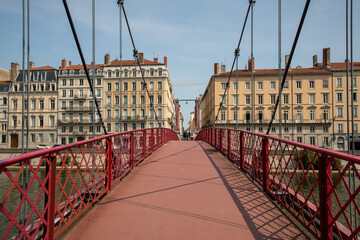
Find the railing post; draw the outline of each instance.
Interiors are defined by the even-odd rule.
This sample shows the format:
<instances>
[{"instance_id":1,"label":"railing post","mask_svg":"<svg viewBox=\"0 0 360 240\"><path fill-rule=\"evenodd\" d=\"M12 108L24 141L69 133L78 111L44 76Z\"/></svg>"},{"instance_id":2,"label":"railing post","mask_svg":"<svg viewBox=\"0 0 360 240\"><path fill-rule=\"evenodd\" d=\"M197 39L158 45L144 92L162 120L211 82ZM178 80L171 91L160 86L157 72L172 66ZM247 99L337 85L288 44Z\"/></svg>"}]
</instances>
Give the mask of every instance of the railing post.
<instances>
[{"instance_id":1,"label":"railing post","mask_svg":"<svg viewBox=\"0 0 360 240\"><path fill-rule=\"evenodd\" d=\"M216 149L217 147L217 132L215 128L214 131L214 145L213 145Z\"/></svg>"},{"instance_id":2,"label":"railing post","mask_svg":"<svg viewBox=\"0 0 360 240\"><path fill-rule=\"evenodd\" d=\"M219 139L220 143L220 152L224 153L223 152L223 131L224 130L220 129L220 135Z\"/></svg>"},{"instance_id":3,"label":"railing post","mask_svg":"<svg viewBox=\"0 0 360 240\"><path fill-rule=\"evenodd\" d=\"M130 139L130 155L131 169L135 168L134 167L135 151L135 139L134 134L135 133L131 132Z\"/></svg>"},{"instance_id":4,"label":"railing post","mask_svg":"<svg viewBox=\"0 0 360 240\"><path fill-rule=\"evenodd\" d=\"M111 138L110 137L106 139L106 150L107 148L106 154L107 172L107 181L106 183L107 191L111 191L112 177L112 142Z\"/></svg>"},{"instance_id":5,"label":"railing post","mask_svg":"<svg viewBox=\"0 0 360 240\"><path fill-rule=\"evenodd\" d=\"M56 193L56 156L52 155L49 158L50 163L49 166L47 166L49 176L49 182L48 186L49 190L48 203L48 209L47 216L48 224L47 235L49 240L51 240L55 239L55 205L56 199L55 201Z\"/></svg>"},{"instance_id":6,"label":"railing post","mask_svg":"<svg viewBox=\"0 0 360 240\"><path fill-rule=\"evenodd\" d=\"M143 130L143 158L147 157L146 156L146 130Z\"/></svg>"},{"instance_id":7,"label":"railing post","mask_svg":"<svg viewBox=\"0 0 360 240\"><path fill-rule=\"evenodd\" d=\"M331 160L326 153L322 153L322 154L319 160L319 188L320 210L320 225L321 239L333 239L333 228L331 224L332 220L332 213L331 215L332 207L332 199L330 191L332 183L331 182Z\"/></svg>"},{"instance_id":8,"label":"railing post","mask_svg":"<svg viewBox=\"0 0 360 240\"><path fill-rule=\"evenodd\" d=\"M240 166L241 170L244 170L245 169L244 165L245 167L245 145L244 136L244 132L240 132L240 142L239 140L240 144L239 154L240 162Z\"/></svg>"},{"instance_id":9,"label":"railing post","mask_svg":"<svg viewBox=\"0 0 360 240\"><path fill-rule=\"evenodd\" d=\"M268 192L269 188L269 156L268 158L269 152L269 147L268 149L269 144L268 139L264 137L262 140L262 182L263 190L265 193Z\"/></svg>"},{"instance_id":10,"label":"railing post","mask_svg":"<svg viewBox=\"0 0 360 240\"><path fill-rule=\"evenodd\" d=\"M232 159L231 150L231 131L232 130L228 129L228 137L227 135L228 139L228 159L232 160L230 159Z\"/></svg>"},{"instance_id":11,"label":"railing post","mask_svg":"<svg viewBox=\"0 0 360 240\"><path fill-rule=\"evenodd\" d=\"M154 130L152 127L151 132L151 152L155 151L154 150Z\"/></svg>"}]
</instances>

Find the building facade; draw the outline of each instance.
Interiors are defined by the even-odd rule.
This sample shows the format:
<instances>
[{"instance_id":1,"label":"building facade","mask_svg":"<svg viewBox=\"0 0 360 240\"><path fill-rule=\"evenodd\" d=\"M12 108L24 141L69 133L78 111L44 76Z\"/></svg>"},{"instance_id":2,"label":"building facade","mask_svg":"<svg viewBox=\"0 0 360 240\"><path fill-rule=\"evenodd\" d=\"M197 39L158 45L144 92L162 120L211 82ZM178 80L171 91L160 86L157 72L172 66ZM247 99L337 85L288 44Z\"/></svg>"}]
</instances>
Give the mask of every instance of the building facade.
<instances>
[{"instance_id":1,"label":"building facade","mask_svg":"<svg viewBox=\"0 0 360 240\"><path fill-rule=\"evenodd\" d=\"M26 126L29 126L29 141L28 145L29 149L35 149L41 144L51 145L56 143L57 125L57 116L58 112L57 103L58 98L57 85L57 71L55 68L48 66L34 68L34 62L30 62L29 79L26 70L24 75L25 82L23 82L23 71L18 71L18 64L12 64L12 68L11 73L15 80L11 81L9 89L9 97L8 124L9 148L21 148L23 143L22 140L22 127L24 123L25 135L26 133ZM24 103L23 103L22 92L24 87L25 94ZM28 86L30 86L29 93L29 100L27 97ZM27 125L27 113L29 111L29 121ZM24 138L24 147L26 144L26 135ZM24 108L24 115L21 113Z\"/></svg>"},{"instance_id":2,"label":"building facade","mask_svg":"<svg viewBox=\"0 0 360 240\"><path fill-rule=\"evenodd\" d=\"M345 65L341 63L330 63L330 49L324 49L324 64L318 64L316 55L314 58L313 68L306 68L298 67L290 69L282 94L281 103L282 137L291 140L338 150L345 150L346 144L338 144L339 139L345 142L344 135L345 128L344 124L345 104L344 88L340 88L340 78L344 79L344 72L340 73L335 67ZM236 121L238 128L262 133L266 133L276 101L279 89L278 69L254 69L254 81L251 83L251 70L254 61L249 60L249 69L241 70L232 74L229 88L222 104L221 103L226 87L226 83L229 77L229 72L218 73L218 64L215 65L214 74L210 80L201 102L201 127L214 125L224 127L236 127ZM279 114L277 114L270 130L271 135L279 135ZM358 124L357 113L357 106L354 110L355 128ZM354 97L357 101L358 88L354 88ZM358 70L355 70L354 81L357 81ZM339 87L336 87L336 81L339 81ZM235 79L238 74L238 81Z\"/></svg>"}]
</instances>

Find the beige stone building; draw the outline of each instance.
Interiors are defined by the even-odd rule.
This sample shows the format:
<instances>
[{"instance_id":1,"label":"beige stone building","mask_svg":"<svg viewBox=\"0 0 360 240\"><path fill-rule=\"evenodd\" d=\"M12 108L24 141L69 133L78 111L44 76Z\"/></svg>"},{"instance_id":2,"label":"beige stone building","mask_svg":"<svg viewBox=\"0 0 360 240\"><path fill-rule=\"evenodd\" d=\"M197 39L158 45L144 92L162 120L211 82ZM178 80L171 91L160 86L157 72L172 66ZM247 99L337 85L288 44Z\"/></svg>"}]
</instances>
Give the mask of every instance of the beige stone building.
<instances>
[{"instance_id":1,"label":"beige stone building","mask_svg":"<svg viewBox=\"0 0 360 240\"><path fill-rule=\"evenodd\" d=\"M23 72L18 70L19 69L18 64L12 63L12 68L11 72L12 80L9 89L8 131L9 141L9 147L21 149L23 143L22 140L22 126L24 120L24 122L25 130L27 125L26 123L27 109L29 106L29 149L37 149L38 146L44 144L48 146L51 146L56 143L57 125L57 115L58 111L57 104L58 95L57 88L57 71L55 68L48 66L34 68L34 62L30 62L30 77L29 81L30 87L30 96L27 100L27 91L28 85L27 70L25 73L25 87L23 84ZM22 113L22 92L23 86L25 90L24 109L24 119ZM24 139L26 140L26 135ZM24 142L25 147L26 142Z\"/></svg>"},{"instance_id":2,"label":"beige stone building","mask_svg":"<svg viewBox=\"0 0 360 240\"><path fill-rule=\"evenodd\" d=\"M0 84L0 133L1 137L0 142L0 148L7 148L8 146L8 134L7 130L8 124L8 118L9 106L8 102L9 96L9 91L10 81L1 81Z\"/></svg>"},{"instance_id":3,"label":"beige stone building","mask_svg":"<svg viewBox=\"0 0 360 240\"><path fill-rule=\"evenodd\" d=\"M337 117L345 114L345 109L339 110L337 108L344 108L345 94L344 88L336 87L336 81L341 78L344 82L344 72L340 73L344 63L330 63L330 49L324 49L324 64L318 64L316 55L314 57L313 68L303 68L299 66L290 70L283 90L281 102L282 106L282 136L287 139L342 151L346 146L338 143L345 140L344 135L346 119ZM266 133L279 89L278 74L278 69L254 69L254 87L252 92L251 73L252 64L249 60L249 69L238 70L238 96L236 92L237 84L235 71L231 78L230 89L226 95L225 100L219 112L218 119L214 119L220 107L220 103L224 94L229 73L224 71L220 74L216 63L214 74L210 80L201 102L201 127L213 125L225 127L235 127L238 118L238 127L242 129L251 130L253 124L255 132ZM270 135L279 135L279 120L278 113L271 128ZM356 107L354 113L357 128L358 121ZM254 100L254 105L253 122L252 119L252 104ZM354 96L357 100L358 87ZM355 82L357 79L358 69L355 74Z\"/></svg>"},{"instance_id":4,"label":"beige stone building","mask_svg":"<svg viewBox=\"0 0 360 240\"><path fill-rule=\"evenodd\" d=\"M144 59L143 53L139 53L139 59L141 64L149 94L147 94L139 68L134 60L126 60L122 61L122 72L120 72L120 61L116 60L110 61L110 54L104 56L104 108L106 125L110 132L116 132L144 128L155 127L159 126L169 128L173 128L175 119L175 109L174 98L169 73L167 67L167 58L164 56L164 63L160 63L156 57L153 61ZM122 78L120 83L120 73ZM122 124L120 126L120 117ZM158 119L154 119L157 115ZM153 108L151 106L152 102Z\"/></svg>"},{"instance_id":5,"label":"beige stone building","mask_svg":"<svg viewBox=\"0 0 360 240\"><path fill-rule=\"evenodd\" d=\"M64 59L59 70L58 83L59 105L58 114L58 142L61 144L66 144L90 138L93 136L93 131L95 131L95 136L103 136L103 129L100 120L100 116L95 109L95 115L93 115L93 105L94 103L92 94L88 82L83 65L71 65L70 61L68 66L66 60ZM104 116L104 111L103 107L104 99L104 85L103 80L104 76L103 65L96 65L95 80L95 92L101 111L102 116ZM90 77L92 78L93 74L92 66L88 65ZM93 129L93 120L95 120L95 129Z\"/></svg>"}]
</instances>

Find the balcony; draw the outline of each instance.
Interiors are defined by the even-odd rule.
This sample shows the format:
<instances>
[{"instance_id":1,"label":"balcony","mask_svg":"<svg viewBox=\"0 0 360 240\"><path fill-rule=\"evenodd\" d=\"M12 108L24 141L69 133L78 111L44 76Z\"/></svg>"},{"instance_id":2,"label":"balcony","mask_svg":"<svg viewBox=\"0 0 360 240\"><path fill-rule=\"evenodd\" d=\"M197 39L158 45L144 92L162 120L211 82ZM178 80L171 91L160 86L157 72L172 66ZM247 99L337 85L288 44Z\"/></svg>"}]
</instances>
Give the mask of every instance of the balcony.
<instances>
[{"instance_id":1,"label":"balcony","mask_svg":"<svg viewBox=\"0 0 360 240\"><path fill-rule=\"evenodd\" d=\"M61 111L74 112L80 111L81 112L85 112L92 111L92 107L82 107L76 106L74 107L63 107L62 106Z\"/></svg>"},{"instance_id":2,"label":"balcony","mask_svg":"<svg viewBox=\"0 0 360 240\"><path fill-rule=\"evenodd\" d=\"M87 97L87 95L80 95L76 94L75 96L74 94L74 99L83 100L85 100Z\"/></svg>"}]
</instances>

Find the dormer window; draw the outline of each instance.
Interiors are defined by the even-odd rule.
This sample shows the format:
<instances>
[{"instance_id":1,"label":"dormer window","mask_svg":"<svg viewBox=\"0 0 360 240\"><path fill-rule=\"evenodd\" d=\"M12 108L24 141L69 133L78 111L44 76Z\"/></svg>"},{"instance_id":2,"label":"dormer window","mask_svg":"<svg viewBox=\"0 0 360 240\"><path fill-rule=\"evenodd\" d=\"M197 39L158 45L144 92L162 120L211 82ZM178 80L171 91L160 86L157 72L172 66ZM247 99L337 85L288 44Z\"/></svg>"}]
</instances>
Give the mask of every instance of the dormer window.
<instances>
[{"instance_id":1,"label":"dormer window","mask_svg":"<svg viewBox=\"0 0 360 240\"><path fill-rule=\"evenodd\" d=\"M159 76L162 76L162 69L159 69Z\"/></svg>"},{"instance_id":2,"label":"dormer window","mask_svg":"<svg viewBox=\"0 0 360 240\"><path fill-rule=\"evenodd\" d=\"M70 70L70 75L74 75L74 70Z\"/></svg>"},{"instance_id":3,"label":"dormer window","mask_svg":"<svg viewBox=\"0 0 360 240\"><path fill-rule=\"evenodd\" d=\"M46 72L42 72L41 75L41 80L45 80L46 78Z\"/></svg>"},{"instance_id":4,"label":"dormer window","mask_svg":"<svg viewBox=\"0 0 360 240\"><path fill-rule=\"evenodd\" d=\"M33 73L33 80L37 81L38 79L38 73L36 72L37 73Z\"/></svg>"},{"instance_id":5,"label":"dormer window","mask_svg":"<svg viewBox=\"0 0 360 240\"><path fill-rule=\"evenodd\" d=\"M99 69L98 71L97 69L97 74L101 74L102 72L103 71Z\"/></svg>"},{"instance_id":6,"label":"dormer window","mask_svg":"<svg viewBox=\"0 0 360 240\"><path fill-rule=\"evenodd\" d=\"M14 84L14 90L15 92L18 91L18 88L16 84Z\"/></svg>"},{"instance_id":7,"label":"dormer window","mask_svg":"<svg viewBox=\"0 0 360 240\"><path fill-rule=\"evenodd\" d=\"M63 70L62 73L62 75L67 75L67 71L65 70Z\"/></svg>"},{"instance_id":8,"label":"dormer window","mask_svg":"<svg viewBox=\"0 0 360 240\"><path fill-rule=\"evenodd\" d=\"M128 70L124 71L124 76L127 77L128 77L128 71L126 71Z\"/></svg>"},{"instance_id":9,"label":"dormer window","mask_svg":"<svg viewBox=\"0 0 360 240\"><path fill-rule=\"evenodd\" d=\"M79 74L85 74L85 71L83 69L79 71Z\"/></svg>"},{"instance_id":10,"label":"dormer window","mask_svg":"<svg viewBox=\"0 0 360 240\"><path fill-rule=\"evenodd\" d=\"M111 73L113 72L109 71L108 72L108 77L110 78L111 77Z\"/></svg>"}]
</instances>

